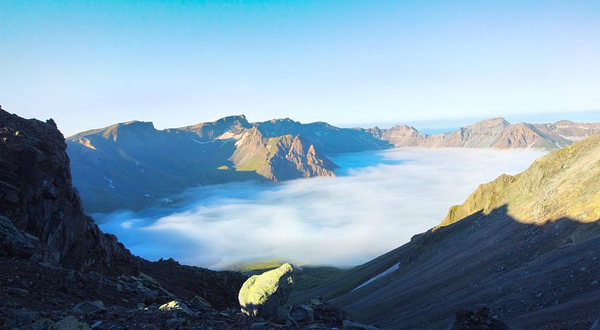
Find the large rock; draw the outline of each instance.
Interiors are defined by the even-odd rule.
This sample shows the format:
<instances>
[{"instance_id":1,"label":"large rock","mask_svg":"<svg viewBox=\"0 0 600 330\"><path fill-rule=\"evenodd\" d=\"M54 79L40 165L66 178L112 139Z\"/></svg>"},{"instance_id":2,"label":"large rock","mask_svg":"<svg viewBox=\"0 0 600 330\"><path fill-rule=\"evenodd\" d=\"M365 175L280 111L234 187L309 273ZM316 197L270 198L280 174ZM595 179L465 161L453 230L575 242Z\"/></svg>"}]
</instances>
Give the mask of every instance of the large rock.
<instances>
[{"instance_id":1,"label":"large rock","mask_svg":"<svg viewBox=\"0 0 600 330\"><path fill-rule=\"evenodd\" d=\"M292 288L293 282L293 273L294 269L291 264L287 263L278 268L264 273L260 275L255 275L251 277L243 284L238 297L242 312L250 316L268 319L277 317L277 312L278 308L286 303Z\"/></svg>"}]
</instances>

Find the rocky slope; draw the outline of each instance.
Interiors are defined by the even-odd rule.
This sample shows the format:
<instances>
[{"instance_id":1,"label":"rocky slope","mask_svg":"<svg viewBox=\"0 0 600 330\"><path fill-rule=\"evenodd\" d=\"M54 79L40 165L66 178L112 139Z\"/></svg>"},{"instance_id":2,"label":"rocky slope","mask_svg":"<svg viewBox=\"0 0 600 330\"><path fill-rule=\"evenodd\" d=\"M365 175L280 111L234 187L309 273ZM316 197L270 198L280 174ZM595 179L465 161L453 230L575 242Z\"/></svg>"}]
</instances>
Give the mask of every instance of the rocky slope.
<instances>
[{"instance_id":1,"label":"rocky slope","mask_svg":"<svg viewBox=\"0 0 600 330\"><path fill-rule=\"evenodd\" d=\"M348 311L360 321L367 322L389 329L444 329L451 321L456 309L485 304L491 309L491 316L499 318L517 329L589 329L600 315L594 303L600 299L600 288L598 276L600 269L600 192L600 134L551 153L535 162L529 169L516 176L502 176L491 183L483 185L460 206L453 207L441 225L425 233L414 236L410 242L370 262L349 271L326 284L297 295L296 300L301 300L313 295L322 295Z\"/></svg>"},{"instance_id":2,"label":"rocky slope","mask_svg":"<svg viewBox=\"0 0 600 330\"><path fill-rule=\"evenodd\" d=\"M482 148L498 148L502 149L515 148L537 148L551 150L569 145L576 141L589 137L600 132L600 124L594 123L576 123L565 120L549 124L534 124L522 123L512 124L501 118L494 118L463 127L453 132L433 135L422 134L412 127L404 125L398 125L388 129L375 128L367 130L377 138L389 142L398 147L459 147Z\"/></svg>"}]
</instances>

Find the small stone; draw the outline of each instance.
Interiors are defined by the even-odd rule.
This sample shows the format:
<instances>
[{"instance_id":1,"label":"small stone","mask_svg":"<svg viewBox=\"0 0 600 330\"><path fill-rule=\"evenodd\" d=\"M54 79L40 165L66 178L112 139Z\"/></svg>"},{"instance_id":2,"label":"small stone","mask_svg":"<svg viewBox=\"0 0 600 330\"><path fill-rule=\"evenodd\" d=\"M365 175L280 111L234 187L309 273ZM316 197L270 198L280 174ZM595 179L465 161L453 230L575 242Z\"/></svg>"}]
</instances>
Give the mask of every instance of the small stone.
<instances>
[{"instance_id":1,"label":"small stone","mask_svg":"<svg viewBox=\"0 0 600 330\"><path fill-rule=\"evenodd\" d=\"M76 317L72 316L68 316L60 321L55 323L47 329L50 330L91 330L91 328L85 323L79 322L79 321Z\"/></svg>"},{"instance_id":2,"label":"small stone","mask_svg":"<svg viewBox=\"0 0 600 330\"><path fill-rule=\"evenodd\" d=\"M73 307L73 311L75 312L92 313L105 310L104 304L100 301L90 302L91 301L86 301L81 303L80 303Z\"/></svg>"},{"instance_id":3,"label":"small stone","mask_svg":"<svg viewBox=\"0 0 600 330\"><path fill-rule=\"evenodd\" d=\"M47 318L42 318L33 323L34 324L29 325L29 329L32 330L47 330L54 322L51 320Z\"/></svg>"},{"instance_id":4,"label":"small stone","mask_svg":"<svg viewBox=\"0 0 600 330\"><path fill-rule=\"evenodd\" d=\"M5 290L5 292L11 295L25 297L29 294L29 291L25 289L13 287L6 287Z\"/></svg>"},{"instance_id":5,"label":"small stone","mask_svg":"<svg viewBox=\"0 0 600 330\"><path fill-rule=\"evenodd\" d=\"M181 312L190 316L194 316L195 315L183 302L177 301L174 300L164 304L159 307L159 310L165 312Z\"/></svg>"}]
</instances>

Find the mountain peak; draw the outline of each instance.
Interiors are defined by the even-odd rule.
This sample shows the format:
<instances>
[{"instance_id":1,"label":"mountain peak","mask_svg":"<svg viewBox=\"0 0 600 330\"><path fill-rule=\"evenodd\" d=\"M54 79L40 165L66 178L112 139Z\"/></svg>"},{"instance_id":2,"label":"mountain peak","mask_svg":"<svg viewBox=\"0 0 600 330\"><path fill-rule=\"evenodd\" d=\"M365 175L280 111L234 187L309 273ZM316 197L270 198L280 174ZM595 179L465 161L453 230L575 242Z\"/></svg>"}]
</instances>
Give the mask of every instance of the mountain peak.
<instances>
[{"instance_id":1,"label":"mountain peak","mask_svg":"<svg viewBox=\"0 0 600 330\"><path fill-rule=\"evenodd\" d=\"M501 117L496 117L477 122L474 124L469 126L477 126L475 125L492 127L499 126L505 127L511 124L508 122L505 118Z\"/></svg>"}]
</instances>

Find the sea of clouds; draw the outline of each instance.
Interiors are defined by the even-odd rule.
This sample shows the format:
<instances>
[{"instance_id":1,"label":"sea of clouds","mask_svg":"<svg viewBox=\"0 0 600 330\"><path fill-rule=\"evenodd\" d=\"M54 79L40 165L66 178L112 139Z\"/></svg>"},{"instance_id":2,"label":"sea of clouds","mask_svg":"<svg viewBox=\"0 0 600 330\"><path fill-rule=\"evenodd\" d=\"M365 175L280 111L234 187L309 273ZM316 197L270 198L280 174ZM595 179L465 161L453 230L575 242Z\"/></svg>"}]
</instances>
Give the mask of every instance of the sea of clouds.
<instances>
[{"instance_id":1,"label":"sea of clouds","mask_svg":"<svg viewBox=\"0 0 600 330\"><path fill-rule=\"evenodd\" d=\"M461 203L479 184L491 181L502 173L515 174L525 169L537 158L543 155L541 151L523 150L456 149L395 149L379 152L348 154L332 159L341 166L336 178L310 178L278 183L243 182L195 188L173 198L177 202L173 205L136 212L127 211L94 215L103 230L115 234L133 253L152 260L171 257L183 263L213 268L231 268L244 263L269 260L288 261L302 265L331 265L343 267L358 265L405 243L415 234L425 231L441 222L450 206Z\"/></svg>"}]
</instances>

